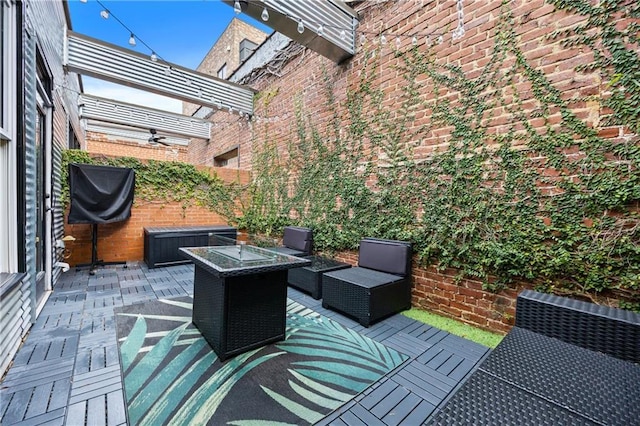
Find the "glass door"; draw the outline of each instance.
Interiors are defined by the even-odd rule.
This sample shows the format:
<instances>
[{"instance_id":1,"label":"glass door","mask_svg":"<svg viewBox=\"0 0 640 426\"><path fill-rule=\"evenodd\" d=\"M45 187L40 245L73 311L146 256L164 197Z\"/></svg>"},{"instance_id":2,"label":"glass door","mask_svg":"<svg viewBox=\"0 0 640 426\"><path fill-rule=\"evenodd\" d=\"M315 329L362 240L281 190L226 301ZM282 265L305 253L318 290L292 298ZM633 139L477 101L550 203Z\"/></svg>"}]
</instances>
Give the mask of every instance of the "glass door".
<instances>
[{"instance_id":1,"label":"glass door","mask_svg":"<svg viewBox=\"0 0 640 426\"><path fill-rule=\"evenodd\" d=\"M52 121L52 106L47 88L49 79L43 69L39 66L37 84L37 108L35 142L35 159L36 163L35 184L36 199L35 214L36 225L35 246L36 290L36 305L38 314L42 308L51 289L51 214L50 201L51 195L50 160Z\"/></svg>"}]
</instances>

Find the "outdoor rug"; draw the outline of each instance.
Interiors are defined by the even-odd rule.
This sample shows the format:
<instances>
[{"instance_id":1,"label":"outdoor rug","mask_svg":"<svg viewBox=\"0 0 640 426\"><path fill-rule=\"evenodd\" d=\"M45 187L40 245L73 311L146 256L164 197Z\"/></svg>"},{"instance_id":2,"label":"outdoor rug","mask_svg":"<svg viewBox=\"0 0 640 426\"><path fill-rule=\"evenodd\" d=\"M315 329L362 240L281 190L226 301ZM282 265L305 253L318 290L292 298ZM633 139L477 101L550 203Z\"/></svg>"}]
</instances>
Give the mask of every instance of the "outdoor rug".
<instances>
[{"instance_id":1,"label":"outdoor rug","mask_svg":"<svg viewBox=\"0 0 640 426\"><path fill-rule=\"evenodd\" d=\"M242 426L311 424L320 420L406 360L406 356L371 339L361 335L293 301L288 300L286 340L241 354L222 363L192 323L192 297L183 297L175 299L156 300L116 309L118 341L129 421L131 425L188 424L237 425Z\"/></svg>"}]
</instances>

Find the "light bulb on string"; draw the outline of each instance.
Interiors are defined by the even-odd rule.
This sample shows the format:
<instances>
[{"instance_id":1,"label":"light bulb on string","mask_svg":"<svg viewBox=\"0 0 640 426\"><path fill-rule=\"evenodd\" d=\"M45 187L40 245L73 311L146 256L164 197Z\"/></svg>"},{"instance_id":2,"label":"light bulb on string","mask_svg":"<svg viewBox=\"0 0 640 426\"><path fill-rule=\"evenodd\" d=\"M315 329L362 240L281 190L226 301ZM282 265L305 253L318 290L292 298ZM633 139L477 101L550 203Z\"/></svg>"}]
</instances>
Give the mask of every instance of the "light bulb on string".
<instances>
[{"instance_id":1,"label":"light bulb on string","mask_svg":"<svg viewBox=\"0 0 640 426\"><path fill-rule=\"evenodd\" d=\"M136 41L135 37L133 33L131 33L130 36L128 43L132 46L136 46Z\"/></svg>"},{"instance_id":2,"label":"light bulb on string","mask_svg":"<svg viewBox=\"0 0 640 426\"><path fill-rule=\"evenodd\" d=\"M150 60L153 62L157 62L158 58L157 59L157 54L154 52L152 52L150 56Z\"/></svg>"},{"instance_id":3,"label":"light bulb on string","mask_svg":"<svg viewBox=\"0 0 640 426\"><path fill-rule=\"evenodd\" d=\"M396 49L400 49L401 45L401 42L400 37L396 37L395 41L395 45Z\"/></svg>"},{"instance_id":4,"label":"light bulb on string","mask_svg":"<svg viewBox=\"0 0 640 426\"><path fill-rule=\"evenodd\" d=\"M439 35L437 39L437 43L440 44L444 43L443 42L443 36L441 35Z\"/></svg>"},{"instance_id":5,"label":"light bulb on string","mask_svg":"<svg viewBox=\"0 0 640 426\"><path fill-rule=\"evenodd\" d=\"M242 11L240 3L238 0L236 0L234 3L234 11L236 14L240 14Z\"/></svg>"},{"instance_id":6,"label":"light bulb on string","mask_svg":"<svg viewBox=\"0 0 640 426\"><path fill-rule=\"evenodd\" d=\"M361 45L364 45L366 42L366 37L364 33L361 33L359 39Z\"/></svg>"},{"instance_id":7,"label":"light bulb on string","mask_svg":"<svg viewBox=\"0 0 640 426\"><path fill-rule=\"evenodd\" d=\"M100 12L100 16L104 19L108 19L109 17L109 11L105 9L104 9Z\"/></svg>"},{"instance_id":8,"label":"light bulb on string","mask_svg":"<svg viewBox=\"0 0 640 426\"><path fill-rule=\"evenodd\" d=\"M170 76L171 74L171 68L169 65L166 69L165 67L164 73L165 75Z\"/></svg>"},{"instance_id":9,"label":"light bulb on string","mask_svg":"<svg viewBox=\"0 0 640 426\"><path fill-rule=\"evenodd\" d=\"M302 20L300 19L298 22L297 29L298 33L302 34L304 32L305 28Z\"/></svg>"},{"instance_id":10,"label":"light bulb on string","mask_svg":"<svg viewBox=\"0 0 640 426\"><path fill-rule=\"evenodd\" d=\"M317 34L321 36L324 34L324 26L321 24L319 24L317 28Z\"/></svg>"},{"instance_id":11,"label":"light bulb on string","mask_svg":"<svg viewBox=\"0 0 640 426\"><path fill-rule=\"evenodd\" d=\"M346 32L343 28L343 30L341 30L340 35L341 40L346 40Z\"/></svg>"},{"instance_id":12,"label":"light bulb on string","mask_svg":"<svg viewBox=\"0 0 640 426\"><path fill-rule=\"evenodd\" d=\"M261 17L262 20L266 22L267 21L269 20L269 13L266 7L265 7L262 12Z\"/></svg>"},{"instance_id":13,"label":"light bulb on string","mask_svg":"<svg viewBox=\"0 0 640 426\"><path fill-rule=\"evenodd\" d=\"M387 43L387 39L385 35L383 33L380 38L380 44L382 45L386 45Z\"/></svg>"},{"instance_id":14,"label":"light bulb on string","mask_svg":"<svg viewBox=\"0 0 640 426\"><path fill-rule=\"evenodd\" d=\"M418 44L418 40L416 36L414 35L412 38L412 45L415 46Z\"/></svg>"}]
</instances>

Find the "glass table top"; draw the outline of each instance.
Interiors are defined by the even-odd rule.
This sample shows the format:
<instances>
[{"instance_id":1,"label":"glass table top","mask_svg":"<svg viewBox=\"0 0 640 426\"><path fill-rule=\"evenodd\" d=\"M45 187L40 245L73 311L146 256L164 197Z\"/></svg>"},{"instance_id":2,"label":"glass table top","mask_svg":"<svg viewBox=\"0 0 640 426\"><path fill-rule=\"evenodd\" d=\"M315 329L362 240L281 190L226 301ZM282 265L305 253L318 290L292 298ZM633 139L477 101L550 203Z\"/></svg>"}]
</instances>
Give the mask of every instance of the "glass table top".
<instances>
[{"instance_id":1,"label":"glass table top","mask_svg":"<svg viewBox=\"0 0 640 426\"><path fill-rule=\"evenodd\" d=\"M242 273L254 273L305 266L311 264L310 260L279 253L275 251L249 244L249 241L216 236L214 240L210 237L209 242L216 244L204 247L179 248L183 253L199 265L217 274L224 275L234 275Z\"/></svg>"}]
</instances>

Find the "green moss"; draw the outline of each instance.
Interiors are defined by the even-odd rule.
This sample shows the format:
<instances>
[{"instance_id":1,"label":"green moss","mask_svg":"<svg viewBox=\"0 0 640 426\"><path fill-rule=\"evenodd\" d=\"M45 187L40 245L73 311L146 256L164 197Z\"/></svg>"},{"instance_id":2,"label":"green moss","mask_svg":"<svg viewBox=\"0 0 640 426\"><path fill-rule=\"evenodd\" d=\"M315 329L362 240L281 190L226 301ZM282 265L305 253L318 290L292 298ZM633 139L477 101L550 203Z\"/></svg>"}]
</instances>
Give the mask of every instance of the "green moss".
<instances>
[{"instance_id":1,"label":"green moss","mask_svg":"<svg viewBox=\"0 0 640 426\"><path fill-rule=\"evenodd\" d=\"M494 348L500 343L504 336L477 328L450 318L444 317L416 308L413 308L402 313L408 317L472 341L487 347Z\"/></svg>"}]
</instances>

